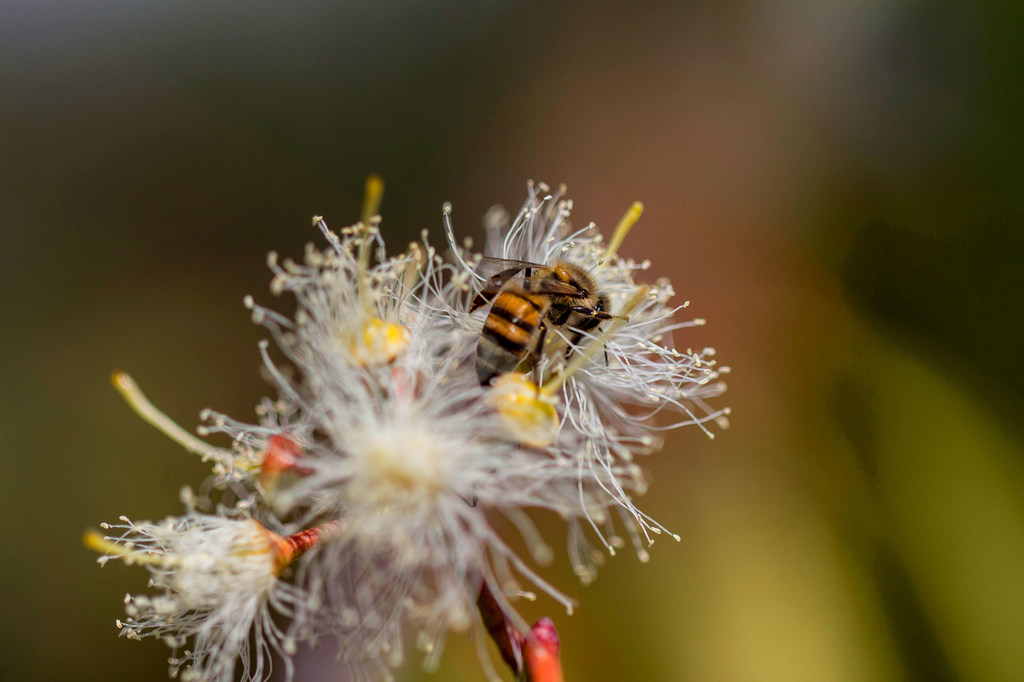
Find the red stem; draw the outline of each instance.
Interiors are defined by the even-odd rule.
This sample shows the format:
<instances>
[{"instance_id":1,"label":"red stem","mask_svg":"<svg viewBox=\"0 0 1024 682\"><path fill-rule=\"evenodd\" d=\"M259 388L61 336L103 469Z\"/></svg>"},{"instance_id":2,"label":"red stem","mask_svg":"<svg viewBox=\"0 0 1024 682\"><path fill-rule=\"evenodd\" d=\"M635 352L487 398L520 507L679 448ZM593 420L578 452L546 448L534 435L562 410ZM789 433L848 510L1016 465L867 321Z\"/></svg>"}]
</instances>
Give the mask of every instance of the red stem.
<instances>
[{"instance_id":1,"label":"red stem","mask_svg":"<svg viewBox=\"0 0 1024 682\"><path fill-rule=\"evenodd\" d=\"M539 620L525 636L506 618L501 607L485 583L481 588L478 598L478 609L485 627L498 647L503 659L518 679L533 682L564 682L560 659L560 641L553 621L546 617Z\"/></svg>"},{"instance_id":2,"label":"red stem","mask_svg":"<svg viewBox=\"0 0 1024 682\"><path fill-rule=\"evenodd\" d=\"M503 611L485 582L481 588L478 598L478 609L485 627L498 647L504 661L517 675L521 672L523 647L525 643L525 639L519 631L506 619Z\"/></svg>"},{"instance_id":3,"label":"red stem","mask_svg":"<svg viewBox=\"0 0 1024 682\"><path fill-rule=\"evenodd\" d=\"M309 550L338 532L342 529L344 523L340 520L334 520L315 527L303 530L286 537L283 537L269 531L277 553L277 569L279 573Z\"/></svg>"}]
</instances>

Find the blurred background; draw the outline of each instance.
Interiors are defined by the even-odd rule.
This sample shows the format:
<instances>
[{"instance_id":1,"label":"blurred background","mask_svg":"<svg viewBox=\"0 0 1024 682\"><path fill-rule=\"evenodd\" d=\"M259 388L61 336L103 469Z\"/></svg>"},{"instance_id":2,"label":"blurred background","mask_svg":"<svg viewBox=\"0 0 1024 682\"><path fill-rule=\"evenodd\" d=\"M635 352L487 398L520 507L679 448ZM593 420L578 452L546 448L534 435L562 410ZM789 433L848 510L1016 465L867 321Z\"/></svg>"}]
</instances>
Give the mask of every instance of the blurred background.
<instances>
[{"instance_id":1,"label":"blurred background","mask_svg":"<svg viewBox=\"0 0 1024 682\"><path fill-rule=\"evenodd\" d=\"M654 261L650 276L670 276L680 297L709 325L676 338L680 347L714 345L728 366L733 426L711 442L695 428L673 434L664 452L646 462L654 482L643 508L683 538L658 543L647 566L626 552L611 560L593 586L582 587L562 559L545 574L582 604L571 618L547 600L523 608L529 619L552 614L562 634L566 680L1020 680L1024 629L1024 196L1024 39L1019 3L809 0L652 3L370 2L267 9L253 3L132 3L112 0L86 3L12 2L0 9L0 364L0 510L3 526L0 675L5 680L165 680L167 650L160 642L117 639L122 594L145 589L143 571L113 564L101 570L81 543L82 530L123 514L149 519L179 512L178 489L202 482L208 469L134 416L108 383L111 369L127 369L168 414L190 427L206 405L247 419L265 390L255 343L264 336L241 305L245 293L289 311L267 291L266 251L300 256L316 212L337 228L356 220L366 173L385 176L384 234L398 248L426 228L439 235L441 202L452 201L458 231L480 235L480 218L492 204L520 205L528 178L568 184L579 225L594 219L607 233L633 199L648 209L621 252ZM480 668L465 638L451 637L440 672L426 676L414 663L399 673L402 680L481 680ZM301 679L342 679L310 660Z\"/></svg>"}]
</instances>

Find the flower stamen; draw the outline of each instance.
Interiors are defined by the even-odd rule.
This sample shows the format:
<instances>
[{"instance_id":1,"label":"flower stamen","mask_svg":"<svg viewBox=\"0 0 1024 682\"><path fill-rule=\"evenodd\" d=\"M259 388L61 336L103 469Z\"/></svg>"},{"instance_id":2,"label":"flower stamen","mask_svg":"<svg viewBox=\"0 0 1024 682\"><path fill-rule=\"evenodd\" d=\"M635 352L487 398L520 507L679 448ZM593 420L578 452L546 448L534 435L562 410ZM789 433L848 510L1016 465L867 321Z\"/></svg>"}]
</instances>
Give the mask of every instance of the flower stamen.
<instances>
[{"instance_id":1,"label":"flower stamen","mask_svg":"<svg viewBox=\"0 0 1024 682\"><path fill-rule=\"evenodd\" d=\"M643 210L643 204L640 202L634 202L621 219L616 227L611 240L600 262L604 263L614 258L619 248L633 226L641 217Z\"/></svg>"},{"instance_id":2,"label":"flower stamen","mask_svg":"<svg viewBox=\"0 0 1024 682\"><path fill-rule=\"evenodd\" d=\"M83 536L83 543L87 548L104 555L100 560L101 564L106 564L106 558L113 556L120 558L128 565L136 564L145 565L160 565L166 563L166 557L162 555L138 551L127 545L117 543L109 539L101 533L93 529L87 529Z\"/></svg>"},{"instance_id":3,"label":"flower stamen","mask_svg":"<svg viewBox=\"0 0 1024 682\"><path fill-rule=\"evenodd\" d=\"M365 182L364 197L362 209L361 222L355 229L361 229L358 256L358 264L360 295L360 299L365 310L370 310L370 289L367 274L370 258L370 247L371 237L380 222L379 212L384 190L384 182L380 175L370 173Z\"/></svg>"},{"instance_id":4,"label":"flower stamen","mask_svg":"<svg viewBox=\"0 0 1024 682\"><path fill-rule=\"evenodd\" d=\"M152 404L129 375L122 371L114 371L111 376L111 382L129 405L142 419L190 452L202 456L204 460L209 459L221 459L224 451L203 441L197 437L189 433Z\"/></svg>"}]
</instances>

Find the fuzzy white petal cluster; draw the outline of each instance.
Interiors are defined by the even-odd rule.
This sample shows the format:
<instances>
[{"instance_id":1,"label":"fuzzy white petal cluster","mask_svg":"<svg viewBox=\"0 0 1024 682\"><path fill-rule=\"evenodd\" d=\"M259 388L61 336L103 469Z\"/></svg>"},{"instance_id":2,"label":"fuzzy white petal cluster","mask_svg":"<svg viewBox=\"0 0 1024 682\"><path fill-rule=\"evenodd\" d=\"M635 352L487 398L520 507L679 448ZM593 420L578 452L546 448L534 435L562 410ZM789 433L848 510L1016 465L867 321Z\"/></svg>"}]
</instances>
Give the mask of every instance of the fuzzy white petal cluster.
<instances>
[{"instance_id":1,"label":"fuzzy white petal cluster","mask_svg":"<svg viewBox=\"0 0 1024 682\"><path fill-rule=\"evenodd\" d=\"M115 384L143 417L215 466L206 491L224 491L217 514L190 513L157 525L126 522L101 550L147 568L157 595L131 597L124 629L131 637L157 635L185 654L172 657L172 673L184 667L198 679L232 680L240 664L243 680L267 678L271 649L288 659L297 642L336 641L342 661L358 678L383 679L404 660L410 637L429 669L436 666L449 632L472 631L488 676L493 678L476 601L485 590L511 624L521 622L510 601L540 590L572 610L572 602L535 572L554 555L535 528L528 513L552 512L569 524L569 558L583 580L591 579L603 555L591 544L595 537L610 553L620 544L614 519L618 517L640 552L662 528L634 504L646 486L633 457L658 450L664 429L725 419L704 402L723 391L712 349L678 351L671 334L699 322L675 323L668 281L640 285L633 276L648 266L617 257L618 234L608 248L592 225L573 232L568 220L571 203L531 183L528 200L512 222L491 211L485 255L458 248L445 208L450 261L438 254L425 238L399 255L387 254L376 215L336 234L315 218L328 247L308 247L301 263L269 255L273 293L293 296L297 310L286 315L245 299L254 320L268 330L276 345L260 343L264 367L278 394L257 406L258 423L250 424L208 411L200 434L227 434L232 446L218 448L188 434L153 407L126 375L115 375ZM553 327L543 348L532 349L529 373L509 372L482 386L473 365L488 306L472 305L487 283L478 266L483 256L541 264L570 260L591 273L616 316L588 330ZM287 633L277 630L271 612L288 617ZM519 540L499 533L498 528L516 528ZM529 559L511 549L524 542Z\"/></svg>"},{"instance_id":2,"label":"fuzzy white petal cluster","mask_svg":"<svg viewBox=\"0 0 1024 682\"><path fill-rule=\"evenodd\" d=\"M305 599L301 589L278 579L278 555L273 536L256 520L191 512L181 517L170 517L158 523L132 521L122 516L120 524L104 524L104 528L121 534L110 538L112 552L100 558L102 564L112 557L144 566L150 574L149 586L158 592L151 595L127 595L125 601L126 618L117 622L121 635L136 640L152 636L161 638L176 651L170 659L170 675L188 681L232 679L240 662L242 680L264 680L271 671L271 650L283 654L285 637L273 620L272 612L290 615Z\"/></svg>"},{"instance_id":3,"label":"fuzzy white petal cluster","mask_svg":"<svg viewBox=\"0 0 1024 682\"><path fill-rule=\"evenodd\" d=\"M713 438L708 421L726 429L729 408L713 409L706 401L722 394L726 387L720 376L730 370L717 364L714 348L678 350L673 342L673 332L705 324L703 318L676 322L675 317L689 304L673 305L674 289L665 277L653 283L636 282L635 274L650 269L650 261L637 262L617 256L617 247L641 212L636 204L607 245L593 222L576 230L569 221L573 203L564 197L565 186L550 194L548 186L529 184L528 197L513 220L502 208L493 209L485 219L487 238L483 254L471 255L457 247L450 220L446 222L448 240L464 272L471 273L481 257L543 264L565 261L584 267L610 302L609 310L627 318L592 331L556 329L556 348L573 347L572 352L546 352L540 359L539 375L559 384L561 429L550 449L555 456L567 458L577 467L579 488L613 499L640 558L645 561L652 536L666 530L637 507L633 499L644 492L647 484L633 458L660 450L664 431L687 425L696 425ZM571 558L578 574L587 581L593 578L600 558L572 525ZM595 510L583 510L590 526L609 553L621 543L602 504ZM559 376L588 345L598 348L561 383ZM467 319L467 330L478 334L487 310Z\"/></svg>"}]
</instances>

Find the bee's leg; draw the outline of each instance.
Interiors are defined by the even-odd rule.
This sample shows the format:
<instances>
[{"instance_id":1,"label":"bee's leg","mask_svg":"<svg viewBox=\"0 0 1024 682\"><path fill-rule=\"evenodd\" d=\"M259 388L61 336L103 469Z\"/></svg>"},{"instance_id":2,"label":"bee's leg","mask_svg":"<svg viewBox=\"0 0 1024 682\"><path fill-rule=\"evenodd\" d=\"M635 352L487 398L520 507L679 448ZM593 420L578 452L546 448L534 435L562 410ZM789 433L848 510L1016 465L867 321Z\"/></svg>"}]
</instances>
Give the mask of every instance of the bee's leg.
<instances>
[{"instance_id":1,"label":"bee's leg","mask_svg":"<svg viewBox=\"0 0 1024 682\"><path fill-rule=\"evenodd\" d=\"M483 306L491 302L497 293L498 290L489 288L477 292L470 306L469 311L471 313Z\"/></svg>"},{"instance_id":2,"label":"bee's leg","mask_svg":"<svg viewBox=\"0 0 1024 682\"><path fill-rule=\"evenodd\" d=\"M587 325L578 325L588 331L597 327L602 321L619 317L604 311L585 306L573 305L569 309L573 312L590 317ZM576 332L571 340L565 356L567 358L576 347L583 336L581 332ZM605 351L606 356L608 351Z\"/></svg>"},{"instance_id":3,"label":"bee's leg","mask_svg":"<svg viewBox=\"0 0 1024 682\"><path fill-rule=\"evenodd\" d=\"M620 316L613 315L607 312L584 306L570 306L570 310L577 313L589 316L593 319L602 321L619 317Z\"/></svg>"},{"instance_id":4,"label":"bee's leg","mask_svg":"<svg viewBox=\"0 0 1024 682\"><path fill-rule=\"evenodd\" d=\"M574 312L588 316L595 321L594 325L595 327L602 321L610 319L627 319L607 312L584 306L571 306L570 309ZM582 337L582 334L577 333L572 340L570 347L567 351L566 358ZM606 367L609 366L607 347L604 347L604 354Z\"/></svg>"},{"instance_id":5,"label":"bee's leg","mask_svg":"<svg viewBox=\"0 0 1024 682\"><path fill-rule=\"evenodd\" d=\"M541 384L541 358L543 357L547 331L547 325L542 323L540 327L537 340L533 350L530 352L533 356L533 380L538 388L538 392Z\"/></svg>"}]
</instances>

